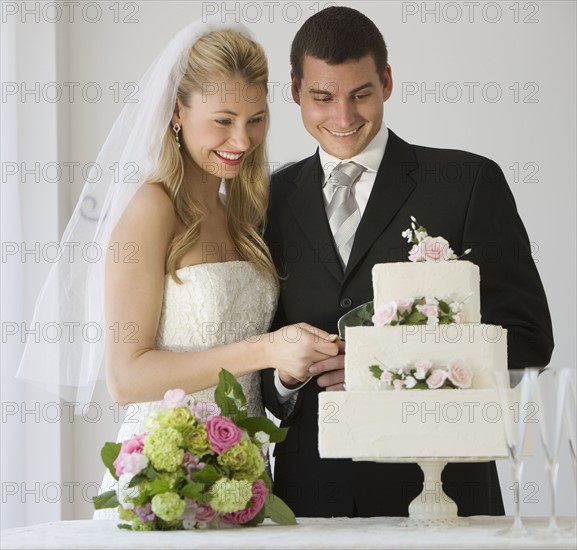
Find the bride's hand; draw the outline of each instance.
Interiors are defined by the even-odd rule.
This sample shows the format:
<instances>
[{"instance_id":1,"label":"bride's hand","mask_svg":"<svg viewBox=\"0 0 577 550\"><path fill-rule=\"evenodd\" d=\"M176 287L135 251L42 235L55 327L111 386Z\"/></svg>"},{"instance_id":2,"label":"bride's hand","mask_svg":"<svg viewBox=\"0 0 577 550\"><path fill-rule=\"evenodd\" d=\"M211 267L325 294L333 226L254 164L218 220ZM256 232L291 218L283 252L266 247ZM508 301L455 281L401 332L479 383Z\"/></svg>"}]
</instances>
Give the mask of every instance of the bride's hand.
<instances>
[{"instance_id":1,"label":"bride's hand","mask_svg":"<svg viewBox=\"0 0 577 550\"><path fill-rule=\"evenodd\" d=\"M269 366L278 370L281 379L286 386L307 380L310 376L308 369L315 363L338 354L338 335L332 335L325 331L312 326L306 323L300 323L289 325L269 334L268 359Z\"/></svg>"}]
</instances>

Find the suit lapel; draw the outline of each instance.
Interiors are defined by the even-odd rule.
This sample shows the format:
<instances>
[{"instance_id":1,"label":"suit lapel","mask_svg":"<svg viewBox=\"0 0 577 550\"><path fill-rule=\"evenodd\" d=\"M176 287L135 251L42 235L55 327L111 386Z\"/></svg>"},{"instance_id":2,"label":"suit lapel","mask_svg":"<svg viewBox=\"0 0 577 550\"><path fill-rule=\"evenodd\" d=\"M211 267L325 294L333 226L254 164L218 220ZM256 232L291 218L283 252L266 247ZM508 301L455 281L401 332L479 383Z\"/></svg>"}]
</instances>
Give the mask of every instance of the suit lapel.
<instances>
[{"instance_id":1,"label":"suit lapel","mask_svg":"<svg viewBox=\"0 0 577 550\"><path fill-rule=\"evenodd\" d=\"M417 168L418 163L411 146L396 136L393 132L389 130L389 136L385 154L379 168L375 182L367 205L357 231L345 275L347 279L378 237L390 223L400 208L414 190L416 183L409 174Z\"/></svg>"},{"instance_id":2,"label":"suit lapel","mask_svg":"<svg viewBox=\"0 0 577 550\"><path fill-rule=\"evenodd\" d=\"M320 261L339 282L343 280L343 271L335 249L334 241L326 215L321 185L324 174L318 152L307 160L294 181L295 189L289 200L289 204L295 218L311 244Z\"/></svg>"}]
</instances>

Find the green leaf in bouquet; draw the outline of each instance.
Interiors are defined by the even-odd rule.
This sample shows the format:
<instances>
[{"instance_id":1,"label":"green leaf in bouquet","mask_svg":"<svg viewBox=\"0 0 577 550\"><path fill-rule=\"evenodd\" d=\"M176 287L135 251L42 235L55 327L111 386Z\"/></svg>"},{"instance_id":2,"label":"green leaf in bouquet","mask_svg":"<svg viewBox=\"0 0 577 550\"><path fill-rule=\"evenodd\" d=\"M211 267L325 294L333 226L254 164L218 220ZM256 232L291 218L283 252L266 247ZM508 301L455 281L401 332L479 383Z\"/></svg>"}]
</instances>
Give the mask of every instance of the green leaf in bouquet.
<instances>
[{"instance_id":1,"label":"green leaf in bouquet","mask_svg":"<svg viewBox=\"0 0 577 550\"><path fill-rule=\"evenodd\" d=\"M115 490L111 490L103 493L99 495L92 497L92 499L95 509L97 510L109 508L115 508L119 506L117 495Z\"/></svg>"},{"instance_id":2,"label":"green leaf in bouquet","mask_svg":"<svg viewBox=\"0 0 577 550\"><path fill-rule=\"evenodd\" d=\"M235 422L247 416L247 405L245 396L243 391L235 376L225 369L221 369L219 376L219 381L214 393L214 399L221 410L222 415L229 417Z\"/></svg>"},{"instance_id":3,"label":"green leaf in bouquet","mask_svg":"<svg viewBox=\"0 0 577 550\"><path fill-rule=\"evenodd\" d=\"M251 436L259 431L263 431L269 435L271 443L277 443L282 441L285 439L288 428L279 428L270 419L263 417L247 417L238 421L237 424L240 428L246 429Z\"/></svg>"},{"instance_id":4,"label":"green leaf in bouquet","mask_svg":"<svg viewBox=\"0 0 577 550\"><path fill-rule=\"evenodd\" d=\"M196 482L208 485L210 485L217 481L221 476L217 469L211 464L207 464L203 469L198 471L191 474L191 479Z\"/></svg>"},{"instance_id":5,"label":"green leaf in bouquet","mask_svg":"<svg viewBox=\"0 0 577 550\"><path fill-rule=\"evenodd\" d=\"M205 486L203 483L195 482L190 482L182 488L181 492L181 496L193 499L198 500L202 497L202 492Z\"/></svg>"},{"instance_id":6,"label":"green leaf in bouquet","mask_svg":"<svg viewBox=\"0 0 577 550\"><path fill-rule=\"evenodd\" d=\"M101 450L101 458L104 464L107 468L115 480L119 479L116 474L116 470L113 464L120 452L121 447L121 443L106 442Z\"/></svg>"},{"instance_id":7,"label":"green leaf in bouquet","mask_svg":"<svg viewBox=\"0 0 577 550\"><path fill-rule=\"evenodd\" d=\"M341 317L338 322L338 329L339 335L342 340L345 340L345 331L346 327L361 326L373 326L372 318L374 314L374 303L370 301L359 306L353 309Z\"/></svg>"},{"instance_id":8,"label":"green leaf in bouquet","mask_svg":"<svg viewBox=\"0 0 577 550\"><path fill-rule=\"evenodd\" d=\"M374 377L380 380L380 378L383 372L384 372L382 368L380 366L376 365L372 365L368 367L371 373L372 373Z\"/></svg>"},{"instance_id":9,"label":"green leaf in bouquet","mask_svg":"<svg viewBox=\"0 0 577 550\"><path fill-rule=\"evenodd\" d=\"M157 477L157 478L147 482L146 484L140 487L141 496L145 497L145 499L155 495L163 493L171 490L171 485L170 480L164 477Z\"/></svg>"},{"instance_id":10,"label":"green leaf in bouquet","mask_svg":"<svg viewBox=\"0 0 577 550\"><path fill-rule=\"evenodd\" d=\"M265 511L265 516L270 518L274 522L280 525L296 525L296 519L293 512L287 504L271 492L269 492L266 498L264 507Z\"/></svg>"},{"instance_id":11,"label":"green leaf in bouquet","mask_svg":"<svg viewBox=\"0 0 577 550\"><path fill-rule=\"evenodd\" d=\"M139 474L134 475L128 484L128 487L133 487L139 485L141 482L155 480L158 476L158 474L150 464L149 465L138 473Z\"/></svg>"}]
</instances>

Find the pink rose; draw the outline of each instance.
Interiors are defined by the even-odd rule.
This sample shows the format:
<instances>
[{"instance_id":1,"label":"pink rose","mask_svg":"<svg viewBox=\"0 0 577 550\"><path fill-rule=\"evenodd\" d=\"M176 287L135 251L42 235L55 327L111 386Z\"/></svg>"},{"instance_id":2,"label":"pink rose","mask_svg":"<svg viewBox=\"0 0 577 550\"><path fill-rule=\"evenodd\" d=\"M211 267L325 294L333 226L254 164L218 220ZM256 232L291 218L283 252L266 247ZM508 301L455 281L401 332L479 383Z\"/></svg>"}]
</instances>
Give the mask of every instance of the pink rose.
<instances>
[{"instance_id":1,"label":"pink rose","mask_svg":"<svg viewBox=\"0 0 577 550\"><path fill-rule=\"evenodd\" d=\"M393 382L393 385L394 389L398 391L403 389L404 385L405 385L403 380L397 379L396 378Z\"/></svg>"},{"instance_id":2,"label":"pink rose","mask_svg":"<svg viewBox=\"0 0 577 550\"><path fill-rule=\"evenodd\" d=\"M441 387L444 383L447 377L447 372L441 369L432 369L430 376L426 380L427 385L429 389L437 389Z\"/></svg>"},{"instance_id":3,"label":"pink rose","mask_svg":"<svg viewBox=\"0 0 577 550\"><path fill-rule=\"evenodd\" d=\"M252 484L252 498L247 508L234 512L223 515L222 519L226 522L236 524L243 524L254 518L262 508L269 492L264 482L259 479Z\"/></svg>"},{"instance_id":4,"label":"pink rose","mask_svg":"<svg viewBox=\"0 0 577 550\"><path fill-rule=\"evenodd\" d=\"M124 474L131 474L136 475L141 471L148 466L148 458L144 454L138 453L132 453L130 454L124 454L120 464L120 468L117 468L117 472L119 469Z\"/></svg>"},{"instance_id":5,"label":"pink rose","mask_svg":"<svg viewBox=\"0 0 577 550\"><path fill-rule=\"evenodd\" d=\"M373 325L378 327L388 325L393 321L397 321L397 305L395 301L391 301L393 302L386 303L379 306L372 318Z\"/></svg>"},{"instance_id":6,"label":"pink rose","mask_svg":"<svg viewBox=\"0 0 577 550\"><path fill-rule=\"evenodd\" d=\"M414 367L417 369L421 369L426 373L433 365L431 361L429 360L423 359L425 360L420 360L416 362L415 361Z\"/></svg>"},{"instance_id":7,"label":"pink rose","mask_svg":"<svg viewBox=\"0 0 577 550\"><path fill-rule=\"evenodd\" d=\"M448 379L456 386L460 388L470 388L472 380L472 375L469 369L462 364L460 360L455 360L448 364Z\"/></svg>"},{"instance_id":8,"label":"pink rose","mask_svg":"<svg viewBox=\"0 0 577 550\"><path fill-rule=\"evenodd\" d=\"M397 301L397 311L401 314L406 313L411 311L414 301L412 298L403 298Z\"/></svg>"},{"instance_id":9,"label":"pink rose","mask_svg":"<svg viewBox=\"0 0 577 550\"><path fill-rule=\"evenodd\" d=\"M163 408L167 409L176 408L187 404L187 395L185 391L181 389L172 389L174 390L169 390L165 393L164 398L161 403Z\"/></svg>"},{"instance_id":10,"label":"pink rose","mask_svg":"<svg viewBox=\"0 0 577 550\"><path fill-rule=\"evenodd\" d=\"M186 506L185 511L179 519L202 523L208 523L215 519L219 514L207 503L200 503L193 499L185 498L185 502Z\"/></svg>"},{"instance_id":11,"label":"pink rose","mask_svg":"<svg viewBox=\"0 0 577 550\"><path fill-rule=\"evenodd\" d=\"M388 384L390 384L392 379L392 376L390 372L391 371L385 370L381 373L380 380Z\"/></svg>"},{"instance_id":12,"label":"pink rose","mask_svg":"<svg viewBox=\"0 0 577 550\"><path fill-rule=\"evenodd\" d=\"M413 245L413 246L409 252L409 261L416 262L425 261L425 257L423 241L421 243Z\"/></svg>"},{"instance_id":13,"label":"pink rose","mask_svg":"<svg viewBox=\"0 0 577 550\"><path fill-rule=\"evenodd\" d=\"M190 407L191 412L195 415L198 420L204 423L211 419L212 417L221 415L221 411L217 404L213 402L200 402Z\"/></svg>"},{"instance_id":14,"label":"pink rose","mask_svg":"<svg viewBox=\"0 0 577 550\"><path fill-rule=\"evenodd\" d=\"M133 472L125 472L125 457L133 453L142 453L144 448L144 439L147 434L145 432L144 434L140 434L130 439L123 442L119 453L113 464L116 470L116 475L120 476L126 473L135 473Z\"/></svg>"},{"instance_id":15,"label":"pink rose","mask_svg":"<svg viewBox=\"0 0 577 550\"><path fill-rule=\"evenodd\" d=\"M220 455L229 448L239 443L242 438L242 432L230 418L221 416L214 416L206 422L207 437L213 450Z\"/></svg>"},{"instance_id":16,"label":"pink rose","mask_svg":"<svg viewBox=\"0 0 577 550\"><path fill-rule=\"evenodd\" d=\"M450 247L448 241L442 237L427 237L422 241L423 249L422 254L424 257L425 261L445 261L454 257L453 251Z\"/></svg>"}]
</instances>

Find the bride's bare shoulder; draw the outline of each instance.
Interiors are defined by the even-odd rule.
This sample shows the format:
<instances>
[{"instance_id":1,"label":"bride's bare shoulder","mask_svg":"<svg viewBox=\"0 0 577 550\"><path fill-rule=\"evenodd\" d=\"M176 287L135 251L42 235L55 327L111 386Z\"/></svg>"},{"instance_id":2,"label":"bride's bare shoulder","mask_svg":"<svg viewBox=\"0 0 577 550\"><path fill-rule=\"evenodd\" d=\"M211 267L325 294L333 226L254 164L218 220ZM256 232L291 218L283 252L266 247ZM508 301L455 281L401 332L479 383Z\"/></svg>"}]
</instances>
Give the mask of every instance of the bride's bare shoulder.
<instances>
[{"instance_id":1,"label":"bride's bare shoulder","mask_svg":"<svg viewBox=\"0 0 577 550\"><path fill-rule=\"evenodd\" d=\"M146 183L140 187L130 201L122 215L117 226L116 230L127 230L131 233L152 232L156 232L168 235L172 235L177 221L177 217L175 212L173 203L161 184L157 183Z\"/></svg>"}]
</instances>

